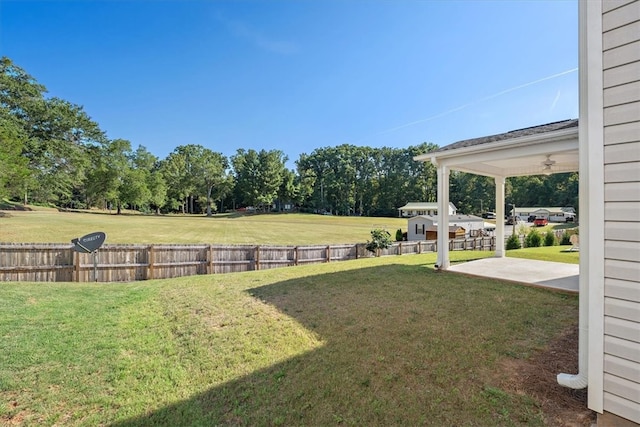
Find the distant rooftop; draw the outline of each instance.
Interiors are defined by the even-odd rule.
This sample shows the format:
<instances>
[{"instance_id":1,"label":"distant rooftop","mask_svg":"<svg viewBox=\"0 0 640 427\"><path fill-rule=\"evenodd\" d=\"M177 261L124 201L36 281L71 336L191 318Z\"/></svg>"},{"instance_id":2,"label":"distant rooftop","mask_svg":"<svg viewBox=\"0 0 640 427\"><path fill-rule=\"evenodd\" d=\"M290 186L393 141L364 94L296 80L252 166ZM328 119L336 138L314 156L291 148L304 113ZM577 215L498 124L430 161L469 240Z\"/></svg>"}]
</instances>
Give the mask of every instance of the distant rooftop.
<instances>
[{"instance_id":1,"label":"distant rooftop","mask_svg":"<svg viewBox=\"0 0 640 427\"><path fill-rule=\"evenodd\" d=\"M571 119L520 129L511 131L504 133L488 136L464 140L456 142L438 149L432 152L433 153L480 145L488 143L532 135L545 133L578 127L578 119Z\"/></svg>"}]
</instances>

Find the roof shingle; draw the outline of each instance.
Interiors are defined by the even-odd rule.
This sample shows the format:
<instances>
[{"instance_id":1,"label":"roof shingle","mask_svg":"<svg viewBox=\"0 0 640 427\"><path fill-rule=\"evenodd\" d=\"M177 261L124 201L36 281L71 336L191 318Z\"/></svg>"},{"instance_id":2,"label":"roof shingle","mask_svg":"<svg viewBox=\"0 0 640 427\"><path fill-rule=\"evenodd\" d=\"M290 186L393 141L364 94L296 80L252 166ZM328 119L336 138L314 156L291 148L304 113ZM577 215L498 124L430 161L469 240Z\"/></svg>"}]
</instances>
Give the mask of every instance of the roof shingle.
<instances>
[{"instance_id":1,"label":"roof shingle","mask_svg":"<svg viewBox=\"0 0 640 427\"><path fill-rule=\"evenodd\" d=\"M532 135L572 128L578 126L578 119L571 119L520 129L511 131L504 133L488 136L464 140L453 143L433 151L434 153L467 147L475 146L483 144Z\"/></svg>"}]
</instances>

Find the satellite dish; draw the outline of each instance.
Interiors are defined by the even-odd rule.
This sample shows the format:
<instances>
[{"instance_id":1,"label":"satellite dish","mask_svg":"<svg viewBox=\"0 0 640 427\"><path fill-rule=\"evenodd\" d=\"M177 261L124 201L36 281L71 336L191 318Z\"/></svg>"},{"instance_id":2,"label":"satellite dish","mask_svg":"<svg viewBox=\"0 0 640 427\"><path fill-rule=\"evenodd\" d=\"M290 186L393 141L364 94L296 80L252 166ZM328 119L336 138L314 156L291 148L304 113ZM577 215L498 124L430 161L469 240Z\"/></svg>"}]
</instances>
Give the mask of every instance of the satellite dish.
<instances>
[{"instance_id":1,"label":"satellite dish","mask_svg":"<svg viewBox=\"0 0 640 427\"><path fill-rule=\"evenodd\" d=\"M86 235L80 238L76 238L71 240L74 245L73 249L78 252L85 253L91 253L97 250L103 244L106 239L106 234L103 232L95 232Z\"/></svg>"}]
</instances>

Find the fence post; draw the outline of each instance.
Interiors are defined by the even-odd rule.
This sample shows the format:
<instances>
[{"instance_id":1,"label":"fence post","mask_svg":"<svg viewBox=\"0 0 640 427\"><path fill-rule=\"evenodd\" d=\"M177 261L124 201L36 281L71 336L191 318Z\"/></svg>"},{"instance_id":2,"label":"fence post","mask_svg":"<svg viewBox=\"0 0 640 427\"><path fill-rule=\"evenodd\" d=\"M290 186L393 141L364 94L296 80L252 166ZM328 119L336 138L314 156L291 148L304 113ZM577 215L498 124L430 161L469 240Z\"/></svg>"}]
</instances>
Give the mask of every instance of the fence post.
<instances>
[{"instance_id":1,"label":"fence post","mask_svg":"<svg viewBox=\"0 0 640 427\"><path fill-rule=\"evenodd\" d=\"M297 266L298 264L298 246L295 246L294 249L294 266Z\"/></svg>"},{"instance_id":2,"label":"fence post","mask_svg":"<svg viewBox=\"0 0 640 427\"><path fill-rule=\"evenodd\" d=\"M154 246L153 244L149 246L148 261L148 278L150 279L154 279L154 271L155 251Z\"/></svg>"},{"instance_id":3,"label":"fence post","mask_svg":"<svg viewBox=\"0 0 640 427\"><path fill-rule=\"evenodd\" d=\"M214 273L213 264L213 245L209 244L208 253L208 274L212 274Z\"/></svg>"},{"instance_id":4,"label":"fence post","mask_svg":"<svg viewBox=\"0 0 640 427\"><path fill-rule=\"evenodd\" d=\"M76 282L80 282L80 253L75 251L74 252L74 269L76 277Z\"/></svg>"},{"instance_id":5,"label":"fence post","mask_svg":"<svg viewBox=\"0 0 640 427\"><path fill-rule=\"evenodd\" d=\"M327 263L331 262L331 247L330 245L326 247L326 261Z\"/></svg>"},{"instance_id":6,"label":"fence post","mask_svg":"<svg viewBox=\"0 0 640 427\"><path fill-rule=\"evenodd\" d=\"M258 245L255 250L255 270L260 270L260 246Z\"/></svg>"},{"instance_id":7,"label":"fence post","mask_svg":"<svg viewBox=\"0 0 640 427\"><path fill-rule=\"evenodd\" d=\"M399 242L398 245L398 253L396 254L401 255L402 255L402 242Z\"/></svg>"}]
</instances>

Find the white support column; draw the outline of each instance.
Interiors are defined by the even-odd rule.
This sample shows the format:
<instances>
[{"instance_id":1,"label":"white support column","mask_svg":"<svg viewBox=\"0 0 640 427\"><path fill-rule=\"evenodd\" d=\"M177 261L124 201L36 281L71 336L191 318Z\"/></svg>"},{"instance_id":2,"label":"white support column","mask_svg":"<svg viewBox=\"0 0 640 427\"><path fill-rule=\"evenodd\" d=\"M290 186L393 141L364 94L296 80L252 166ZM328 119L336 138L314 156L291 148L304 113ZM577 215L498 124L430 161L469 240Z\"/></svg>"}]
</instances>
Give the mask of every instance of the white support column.
<instances>
[{"instance_id":1,"label":"white support column","mask_svg":"<svg viewBox=\"0 0 640 427\"><path fill-rule=\"evenodd\" d=\"M448 269L450 265L449 256L449 168L445 165L438 165L437 173L438 183L437 196L438 200L437 249L437 266L441 269Z\"/></svg>"},{"instance_id":2,"label":"white support column","mask_svg":"<svg viewBox=\"0 0 640 427\"><path fill-rule=\"evenodd\" d=\"M506 256L505 247L505 229L504 225L505 209L505 177L495 177L495 181L496 193L495 197L496 215L496 227L495 231L496 241L495 257L502 258Z\"/></svg>"}]
</instances>

